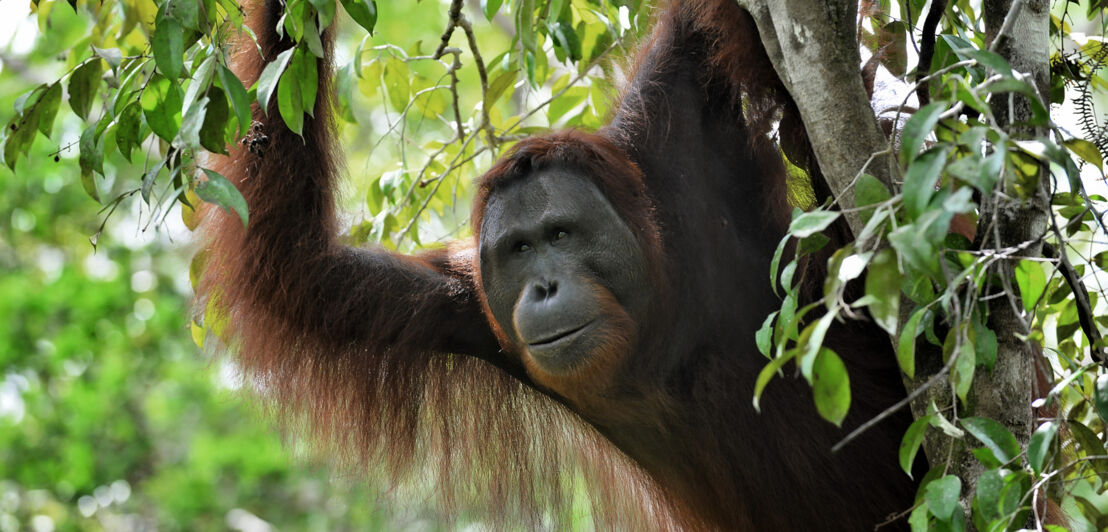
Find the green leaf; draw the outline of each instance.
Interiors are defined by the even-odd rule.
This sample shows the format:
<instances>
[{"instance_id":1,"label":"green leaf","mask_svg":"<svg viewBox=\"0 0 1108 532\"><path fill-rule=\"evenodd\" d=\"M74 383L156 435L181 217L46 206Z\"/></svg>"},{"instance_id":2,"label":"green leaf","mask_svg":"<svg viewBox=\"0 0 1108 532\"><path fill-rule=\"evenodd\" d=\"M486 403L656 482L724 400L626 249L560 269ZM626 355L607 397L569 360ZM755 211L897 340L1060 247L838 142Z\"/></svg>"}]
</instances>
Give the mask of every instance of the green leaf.
<instances>
[{"instance_id":1,"label":"green leaf","mask_svg":"<svg viewBox=\"0 0 1108 532\"><path fill-rule=\"evenodd\" d=\"M977 417L963 418L961 423L966 430L985 445L1000 463L1008 463L1014 460L1020 452L1019 444L1013 435L1002 425L993 419Z\"/></svg>"},{"instance_id":2,"label":"green leaf","mask_svg":"<svg viewBox=\"0 0 1108 532\"><path fill-rule=\"evenodd\" d=\"M927 532L929 529L929 511L928 506L924 504L925 505L918 505L911 513L908 520L912 532Z\"/></svg>"},{"instance_id":3,"label":"green leaf","mask_svg":"<svg viewBox=\"0 0 1108 532\"><path fill-rule=\"evenodd\" d=\"M938 264L938 253L933 244L926 239L924 235L926 227L921 227L917 224L905 224L889 234L888 238L890 242L904 260L917 271L925 273L936 279L941 278L941 271ZM915 273L909 270L910 275Z\"/></svg>"},{"instance_id":4,"label":"green leaf","mask_svg":"<svg viewBox=\"0 0 1108 532\"><path fill-rule=\"evenodd\" d=\"M853 246L847 246L834 251L827 263L827 270L828 274L825 277L823 290L825 298L832 301L837 301L843 291L844 278L853 272L848 271L844 271L843 265L847 258L855 255ZM864 268L865 263L871 257L857 257L862 259L862 266L858 268L859 274Z\"/></svg>"},{"instance_id":5,"label":"green leaf","mask_svg":"<svg viewBox=\"0 0 1108 532\"><path fill-rule=\"evenodd\" d=\"M869 306L871 316L878 325L891 335L895 335L897 331L899 307L901 275L899 271L895 252L891 249L887 248L877 253L870 263L865 281L865 294L873 298L873 302Z\"/></svg>"},{"instance_id":6,"label":"green leaf","mask_svg":"<svg viewBox=\"0 0 1108 532\"><path fill-rule=\"evenodd\" d=\"M490 108L501 98L508 88L514 86L519 70L516 68L512 68L507 71L500 74L489 84L486 96L487 106ZM552 105L562 98L558 98L550 103Z\"/></svg>"},{"instance_id":7,"label":"green leaf","mask_svg":"<svg viewBox=\"0 0 1108 532\"><path fill-rule=\"evenodd\" d=\"M753 401L753 406L756 411L760 411L760 398L766 386L775 374L780 371L783 366L796 355L797 349L791 349L779 357L772 359L761 371L756 380Z\"/></svg>"},{"instance_id":8,"label":"green leaf","mask_svg":"<svg viewBox=\"0 0 1108 532\"><path fill-rule=\"evenodd\" d=\"M140 104L147 122L153 132L167 142L172 142L176 136L181 123L182 94L178 84L160 75L155 75L143 90L140 96Z\"/></svg>"},{"instance_id":9,"label":"green leaf","mask_svg":"<svg viewBox=\"0 0 1108 532\"><path fill-rule=\"evenodd\" d=\"M341 0L342 4L352 19L372 35L377 19L377 6L375 0Z\"/></svg>"},{"instance_id":10,"label":"green leaf","mask_svg":"<svg viewBox=\"0 0 1108 532\"><path fill-rule=\"evenodd\" d=\"M242 83L230 69L220 63L217 67L217 76L226 96L228 96L238 122L236 138L246 134L252 124L252 114L249 97Z\"/></svg>"},{"instance_id":11,"label":"green leaf","mask_svg":"<svg viewBox=\"0 0 1108 532\"><path fill-rule=\"evenodd\" d=\"M79 161L82 177L82 183L89 195L95 200L99 202L100 198L95 184L94 171L103 174L103 157L96 134L96 124L87 127L81 135L79 143Z\"/></svg>"},{"instance_id":12,"label":"green leaf","mask_svg":"<svg viewBox=\"0 0 1108 532\"><path fill-rule=\"evenodd\" d=\"M987 370L991 371L995 363L998 351L998 343L996 333L983 324L975 322L975 337L974 341L977 363L984 366Z\"/></svg>"},{"instance_id":13,"label":"green leaf","mask_svg":"<svg viewBox=\"0 0 1108 532\"><path fill-rule=\"evenodd\" d=\"M300 85L299 81L295 75L283 75L278 86L278 107L282 118L289 129L298 135L302 133L304 116L303 101L301 94Z\"/></svg>"},{"instance_id":14,"label":"green leaf","mask_svg":"<svg viewBox=\"0 0 1108 532\"><path fill-rule=\"evenodd\" d=\"M928 424L931 422L931 415L925 415L914 421L905 432L899 447L899 461L902 469L910 478L912 475L912 467L919 449L922 445Z\"/></svg>"},{"instance_id":15,"label":"green leaf","mask_svg":"<svg viewBox=\"0 0 1108 532\"><path fill-rule=\"evenodd\" d=\"M914 379L916 338L918 335L918 327L922 319L926 315L927 309L924 307L915 309L909 317L900 333L897 351L897 360L901 369L909 379Z\"/></svg>"},{"instance_id":16,"label":"green leaf","mask_svg":"<svg viewBox=\"0 0 1108 532\"><path fill-rule=\"evenodd\" d=\"M520 0L517 6L515 24L517 32L517 36L524 50L531 52L532 54L536 52L536 40L534 24L534 0ZM529 79L533 80L533 76L529 76ZM525 57L529 54L521 54Z\"/></svg>"},{"instance_id":17,"label":"green leaf","mask_svg":"<svg viewBox=\"0 0 1108 532\"><path fill-rule=\"evenodd\" d=\"M200 13L200 0L171 0L166 4L165 11L165 16L176 20L185 28L198 31L204 31L205 29L202 24Z\"/></svg>"},{"instance_id":18,"label":"green leaf","mask_svg":"<svg viewBox=\"0 0 1108 532\"><path fill-rule=\"evenodd\" d=\"M1024 80L1012 79L1003 79L990 83L983 87L990 93L1002 93L1009 92L1023 95L1031 110L1033 116L1027 121L1033 125L1040 125L1049 122L1049 114L1038 97L1038 93L1034 86Z\"/></svg>"},{"instance_id":19,"label":"green leaf","mask_svg":"<svg viewBox=\"0 0 1108 532\"><path fill-rule=\"evenodd\" d=\"M122 51L118 48L101 48L94 46L91 47L96 55L104 59L113 70L117 68L121 65L122 59Z\"/></svg>"},{"instance_id":20,"label":"green leaf","mask_svg":"<svg viewBox=\"0 0 1108 532\"><path fill-rule=\"evenodd\" d=\"M919 109L906 123L901 135L901 148L900 152L902 164L906 165L915 159L926 138L938 122L941 115L945 110L947 106L945 102L932 102Z\"/></svg>"},{"instance_id":21,"label":"green leaf","mask_svg":"<svg viewBox=\"0 0 1108 532\"><path fill-rule=\"evenodd\" d=\"M310 115L314 117L314 110L318 86L317 58L311 53L301 48L297 48L290 65L290 72L298 82L301 99L301 108Z\"/></svg>"},{"instance_id":22,"label":"green leaf","mask_svg":"<svg viewBox=\"0 0 1108 532\"><path fill-rule=\"evenodd\" d=\"M4 149L4 160L12 171L18 158L27 154L38 132L38 106L32 105L11 120L8 126L8 135L5 140Z\"/></svg>"},{"instance_id":23,"label":"green leaf","mask_svg":"<svg viewBox=\"0 0 1108 532\"><path fill-rule=\"evenodd\" d=\"M500 8L504 0L481 0L481 9L487 20L491 21Z\"/></svg>"},{"instance_id":24,"label":"green leaf","mask_svg":"<svg viewBox=\"0 0 1108 532\"><path fill-rule=\"evenodd\" d=\"M571 24L559 20L558 22L547 24L548 33L553 38L556 45L556 51L562 51L569 60L576 61L580 61L582 54L581 43Z\"/></svg>"},{"instance_id":25,"label":"green leaf","mask_svg":"<svg viewBox=\"0 0 1108 532\"><path fill-rule=\"evenodd\" d=\"M387 89L388 102L398 111L402 111L407 107L411 90L411 82L412 74L407 64L398 59L392 59L387 62L384 68L383 75L384 84Z\"/></svg>"},{"instance_id":26,"label":"green leaf","mask_svg":"<svg viewBox=\"0 0 1108 532\"><path fill-rule=\"evenodd\" d=\"M122 111L117 119L118 125L116 131L116 136L117 148L125 158L130 159L132 150L140 145L142 139L140 137L142 121L142 108L138 102L131 102Z\"/></svg>"},{"instance_id":27,"label":"green leaf","mask_svg":"<svg viewBox=\"0 0 1108 532\"><path fill-rule=\"evenodd\" d=\"M24 93L15 99L13 106L16 113L21 115L26 113L33 108L47 88L45 84L37 86L33 89Z\"/></svg>"},{"instance_id":28,"label":"green leaf","mask_svg":"<svg viewBox=\"0 0 1108 532\"><path fill-rule=\"evenodd\" d=\"M833 255L834 260L829 263L828 274L835 276L838 281L845 283L857 278L862 275L874 256L873 252L854 252L855 250L851 248L842 248Z\"/></svg>"},{"instance_id":29,"label":"green leaf","mask_svg":"<svg viewBox=\"0 0 1108 532\"><path fill-rule=\"evenodd\" d=\"M35 112L38 114L37 127L48 139L51 135L54 122L60 106L62 91L60 83L55 82L49 86L39 99L35 106Z\"/></svg>"},{"instance_id":30,"label":"green leaf","mask_svg":"<svg viewBox=\"0 0 1108 532\"><path fill-rule=\"evenodd\" d=\"M824 247L830 242L830 238L821 233L816 233L800 240L797 245L797 255L805 255L817 252Z\"/></svg>"},{"instance_id":31,"label":"green leaf","mask_svg":"<svg viewBox=\"0 0 1108 532\"><path fill-rule=\"evenodd\" d=\"M1078 138L1072 138L1063 142L1068 149L1079 156L1085 161L1095 166L1099 169L1103 171L1103 159L1099 150L1095 144L1087 140Z\"/></svg>"},{"instance_id":32,"label":"green leaf","mask_svg":"<svg viewBox=\"0 0 1108 532\"><path fill-rule=\"evenodd\" d=\"M307 10L307 2L300 0L283 1L282 3L285 7L283 16L279 20L278 32L283 32L285 37L294 42L301 42L303 39L303 35L305 27L304 19L309 18L306 16Z\"/></svg>"},{"instance_id":33,"label":"green leaf","mask_svg":"<svg viewBox=\"0 0 1108 532\"><path fill-rule=\"evenodd\" d=\"M779 242L779 243L772 258L769 272L770 276L770 285L775 295L778 295L778 277L780 261L784 250L790 240L790 236L786 234Z\"/></svg>"},{"instance_id":34,"label":"green leaf","mask_svg":"<svg viewBox=\"0 0 1108 532\"><path fill-rule=\"evenodd\" d=\"M886 201L891 198L891 195L883 183L874 176L867 174L863 174L855 185L854 190L854 194L855 202L857 207L864 207L881 203ZM863 209L860 213L861 218L864 223L869 221L875 210L874 209Z\"/></svg>"},{"instance_id":35,"label":"green leaf","mask_svg":"<svg viewBox=\"0 0 1108 532\"><path fill-rule=\"evenodd\" d=\"M309 0L311 4L315 7L319 15L318 28L323 30L330 26L333 21L335 9L335 0Z\"/></svg>"},{"instance_id":36,"label":"green leaf","mask_svg":"<svg viewBox=\"0 0 1108 532\"><path fill-rule=\"evenodd\" d=\"M161 159L143 175L142 181L140 187L140 194L145 202L150 203L150 195L155 181L160 171L164 168L166 161ZM177 169L179 172L179 167Z\"/></svg>"},{"instance_id":37,"label":"green leaf","mask_svg":"<svg viewBox=\"0 0 1108 532\"><path fill-rule=\"evenodd\" d=\"M935 191L940 176L950 150L944 147L939 147L920 154L911 164L906 171L902 191L904 204L908 215L913 219L918 218L927 207Z\"/></svg>"},{"instance_id":38,"label":"green leaf","mask_svg":"<svg viewBox=\"0 0 1108 532\"><path fill-rule=\"evenodd\" d=\"M925 488L924 498L931 513L937 518L943 521L950 521L953 513L957 507L961 489L961 480L955 475L947 475L941 478L931 481Z\"/></svg>"},{"instance_id":39,"label":"green leaf","mask_svg":"<svg viewBox=\"0 0 1108 532\"><path fill-rule=\"evenodd\" d=\"M288 49L280 54L271 62L267 64L259 78L257 84L257 100L260 108L268 115L272 94L277 89L278 84L292 56L294 49ZM249 123L243 127L243 132L249 127Z\"/></svg>"},{"instance_id":40,"label":"green leaf","mask_svg":"<svg viewBox=\"0 0 1108 532\"><path fill-rule=\"evenodd\" d=\"M549 13L550 17L555 19L559 18L562 13L563 9L570 3L569 0L551 0L550 3Z\"/></svg>"},{"instance_id":41,"label":"green leaf","mask_svg":"<svg viewBox=\"0 0 1108 532\"><path fill-rule=\"evenodd\" d=\"M789 293L783 298L775 330L777 331L776 335L780 340L784 339L797 340L799 335L797 328L799 324L796 313L798 304L795 293Z\"/></svg>"},{"instance_id":42,"label":"green leaf","mask_svg":"<svg viewBox=\"0 0 1108 532\"><path fill-rule=\"evenodd\" d=\"M163 18L157 22L151 41L154 58L160 72L167 77L174 79L179 78L183 71L184 39L184 27L174 18Z\"/></svg>"},{"instance_id":43,"label":"green leaf","mask_svg":"<svg viewBox=\"0 0 1108 532\"><path fill-rule=\"evenodd\" d=\"M206 113L207 107L209 100L207 96L202 96L185 112L179 130L178 137L184 145L194 149L200 147L200 142L199 135Z\"/></svg>"},{"instance_id":44,"label":"green leaf","mask_svg":"<svg viewBox=\"0 0 1108 532\"><path fill-rule=\"evenodd\" d=\"M999 461L992 452L992 451L985 447L971 449L971 454L987 469L994 469L1003 467L1004 464Z\"/></svg>"},{"instance_id":45,"label":"green leaf","mask_svg":"<svg viewBox=\"0 0 1108 532\"><path fill-rule=\"evenodd\" d=\"M803 376L811 383L816 361L822 351L823 341L834 319L838 313L838 307L825 313L818 321L805 327L798 340L796 349L800 351L798 362Z\"/></svg>"},{"instance_id":46,"label":"green leaf","mask_svg":"<svg viewBox=\"0 0 1108 532\"><path fill-rule=\"evenodd\" d=\"M522 68L526 74L526 78L533 87L537 87L538 80L536 78L536 70L535 53L526 49L520 56L520 59Z\"/></svg>"},{"instance_id":47,"label":"green leaf","mask_svg":"<svg viewBox=\"0 0 1108 532\"><path fill-rule=\"evenodd\" d=\"M234 185L218 172L206 168L202 169L208 178L196 186L195 193L204 201L222 207L228 214L237 213L246 228L248 224L248 207L245 199Z\"/></svg>"},{"instance_id":48,"label":"green leaf","mask_svg":"<svg viewBox=\"0 0 1108 532\"><path fill-rule=\"evenodd\" d=\"M68 84L69 104L74 112L83 119L87 119L92 103L101 82L102 70L102 64L100 58L94 58L77 68L71 76Z\"/></svg>"},{"instance_id":49,"label":"green leaf","mask_svg":"<svg viewBox=\"0 0 1108 532\"><path fill-rule=\"evenodd\" d=\"M977 48L971 43L960 37L950 34L943 34L941 37L949 46L961 60L972 59L985 66L1002 75L1010 78L1014 76L1011 68L1007 61L1001 56L993 52Z\"/></svg>"},{"instance_id":50,"label":"green leaf","mask_svg":"<svg viewBox=\"0 0 1108 532\"><path fill-rule=\"evenodd\" d=\"M1095 384L1094 402L1097 413L1104 420L1108 420L1108 374L1102 374L1097 377Z\"/></svg>"},{"instance_id":51,"label":"green leaf","mask_svg":"<svg viewBox=\"0 0 1108 532\"><path fill-rule=\"evenodd\" d=\"M953 424L942 415L933 401L928 404L927 414L931 417L931 426L938 428L945 434L951 438L960 439L964 437L965 432Z\"/></svg>"},{"instance_id":52,"label":"green leaf","mask_svg":"<svg viewBox=\"0 0 1108 532\"><path fill-rule=\"evenodd\" d=\"M354 72L353 63L348 63L347 65L335 71L334 91L335 97L335 106L336 114L349 123L356 123L357 120L352 111L351 103L351 99L357 78Z\"/></svg>"},{"instance_id":53,"label":"green leaf","mask_svg":"<svg viewBox=\"0 0 1108 532\"><path fill-rule=\"evenodd\" d=\"M1016 279L1020 292L1021 299L1025 309L1029 312L1033 312L1037 303L1045 291L1046 285L1046 277L1039 262L1026 260L1021 260L1017 266L1015 272Z\"/></svg>"},{"instance_id":54,"label":"green leaf","mask_svg":"<svg viewBox=\"0 0 1108 532\"><path fill-rule=\"evenodd\" d=\"M796 295L796 287L793 282L794 276L798 265L796 260L792 260L781 270L780 281L787 294Z\"/></svg>"},{"instance_id":55,"label":"green leaf","mask_svg":"<svg viewBox=\"0 0 1108 532\"><path fill-rule=\"evenodd\" d=\"M186 114L190 113L194 103L201 95L206 93L211 86L214 75L214 68L217 62L216 56L210 55L199 63L194 70L190 77L190 81L187 88L184 93L183 108Z\"/></svg>"},{"instance_id":56,"label":"green leaf","mask_svg":"<svg viewBox=\"0 0 1108 532\"><path fill-rule=\"evenodd\" d=\"M840 216L840 212L818 210L804 213L792 220L789 231L794 237L803 238L824 230Z\"/></svg>"},{"instance_id":57,"label":"green leaf","mask_svg":"<svg viewBox=\"0 0 1108 532\"><path fill-rule=\"evenodd\" d=\"M859 207L869 206L886 201L892 196L884 184L877 178L869 174L863 174L858 180L854 187L854 194L856 205Z\"/></svg>"},{"instance_id":58,"label":"green leaf","mask_svg":"<svg viewBox=\"0 0 1108 532\"><path fill-rule=\"evenodd\" d=\"M772 338L773 324L774 320L778 314L778 311L774 311L767 316L762 325L755 335L756 345L761 353L768 358L771 357Z\"/></svg>"},{"instance_id":59,"label":"green leaf","mask_svg":"<svg viewBox=\"0 0 1108 532\"><path fill-rule=\"evenodd\" d=\"M955 386L955 391L957 395L963 402L967 401L968 393L972 384L976 362L976 355L973 344L970 342L966 341L961 344L952 372L952 380ZM950 335L956 335L956 329L952 329Z\"/></svg>"},{"instance_id":60,"label":"green leaf","mask_svg":"<svg viewBox=\"0 0 1108 532\"><path fill-rule=\"evenodd\" d=\"M227 154L226 126L230 116L228 103L223 91L213 86L208 93L208 102L202 125L199 132L199 143L207 150L214 153Z\"/></svg>"},{"instance_id":61,"label":"green leaf","mask_svg":"<svg viewBox=\"0 0 1108 532\"><path fill-rule=\"evenodd\" d=\"M1002 490L1000 500L998 504L1001 516L1012 516L1020 512L1026 508L1026 500L1025 495L1029 489L1029 484L1027 481L1027 474L1022 471L1015 471L1005 478L1005 485Z\"/></svg>"},{"instance_id":62,"label":"green leaf","mask_svg":"<svg viewBox=\"0 0 1108 532\"><path fill-rule=\"evenodd\" d=\"M315 19L307 19L303 34L303 42L314 57L319 58L323 58L325 53L320 35L320 31L317 26Z\"/></svg>"},{"instance_id":63,"label":"green leaf","mask_svg":"<svg viewBox=\"0 0 1108 532\"><path fill-rule=\"evenodd\" d=\"M1067 427L1076 442L1080 447L1080 456L1088 457L1101 456L1108 454L1104 444L1099 438L1097 434L1083 424L1075 420L1071 419L1066 421ZM1108 461L1100 459L1094 459L1089 461L1096 471L1103 475L1108 474Z\"/></svg>"},{"instance_id":64,"label":"green leaf","mask_svg":"<svg viewBox=\"0 0 1108 532\"><path fill-rule=\"evenodd\" d=\"M979 63L1004 76L1010 77L1015 76L1008 62L999 54L984 49L970 48L967 54L971 56Z\"/></svg>"},{"instance_id":65,"label":"green leaf","mask_svg":"<svg viewBox=\"0 0 1108 532\"><path fill-rule=\"evenodd\" d=\"M827 348L821 348L813 369L813 394L818 412L824 418L837 426L841 425L849 410L851 399L848 374L845 366L840 358L831 350Z\"/></svg>"},{"instance_id":66,"label":"green leaf","mask_svg":"<svg viewBox=\"0 0 1108 532\"><path fill-rule=\"evenodd\" d=\"M191 337L195 345L203 351L205 336L205 330L194 321L191 321L190 326L190 331Z\"/></svg>"},{"instance_id":67,"label":"green leaf","mask_svg":"<svg viewBox=\"0 0 1108 532\"><path fill-rule=\"evenodd\" d=\"M577 86L568 88L561 96L553 100L548 107L547 117L551 123L555 123L567 113L577 107L584 102L588 95L588 87ZM514 74L518 70L512 70L514 81Z\"/></svg>"},{"instance_id":68,"label":"green leaf","mask_svg":"<svg viewBox=\"0 0 1108 532\"><path fill-rule=\"evenodd\" d=\"M946 169L947 173L964 182L981 188L989 183L984 182L982 176L984 161L984 157L978 153L971 153L962 157L955 159L947 164Z\"/></svg>"},{"instance_id":69,"label":"green leaf","mask_svg":"<svg viewBox=\"0 0 1108 532\"><path fill-rule=\"evenodd\" d=\"M1027 452L1029 464L1037 475L1042 471L1042 467L1051 450L1053 441L1058 429L1058 424L1053 421L1047 421L1038 427L1032 435L1030 441Z\"/></svg>"},{"instance_id":70,"label":"green leaf","mask_svg":"<svg viewBox=\"0 0 1108 532\"><path fill-rule=\"evenodd\" d=\"M148 81L149 69L145 73L143 66L148 64L148 61L137 60L129 62L127 67L122 70L121 77L118 82L118 89L115 94L110 105L111 112L117 115L122 112L123 108L128 104L134 102L140 89L140 85L144 84Z\"/></svg>"},{"instance_id":71,"label":"green leaf","mask_svg":"<svg viewBox=\"0 0 1108 532\"><path fill-rule=\"evenodd\" d=\"M614 41L613 32L608 30L605 24L602 22L595 25L598 27L603 28L596 36L591 48L585 56L586 60L578 63L579 68L582 70L608 50L609 47L612 46Z\"/></svg>"},{"instance_id":72,"label":"green leaf","mask_svg":"<svg viewBox=\"0 0 1108 532\"><path fill-rule=\"evenodd\" d=\"M978 477L976 493L977 508L982 514L986 521L990 521L1000 518L999 507L999 501L1004 485L1004 478L998 470L992 469L984 472Z\"/></svg>"},{"instance_id":73,"label":"green leaf","mask_svg":"<svg viewBox=\"0 0 1108 532\"><path fill-rule=\"evenodd\" d=\"M89 196L96 202L100 203L101 201L95 179L95 174L82 172L81 175L81 179L82 187Z\"/></svg>"}]
</instances>

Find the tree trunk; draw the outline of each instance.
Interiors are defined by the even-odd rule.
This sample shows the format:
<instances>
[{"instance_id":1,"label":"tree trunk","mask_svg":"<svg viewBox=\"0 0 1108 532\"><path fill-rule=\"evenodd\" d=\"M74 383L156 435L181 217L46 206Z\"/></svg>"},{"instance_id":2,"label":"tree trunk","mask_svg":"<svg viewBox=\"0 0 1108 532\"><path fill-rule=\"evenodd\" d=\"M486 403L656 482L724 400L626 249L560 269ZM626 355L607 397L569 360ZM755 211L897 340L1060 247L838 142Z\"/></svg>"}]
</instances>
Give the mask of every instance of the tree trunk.
<instances>
[{"instance_id":1,"label":"tree trunk","mask_svg":"<svg viewBox=\"0 0 1108 532\"><path fill-rule=\"evenodd\" d=\"M846 193L862 171L876 177L892 189L896 167L885 137L874 116L862 78L856 33L857 0L737 0L754 17L763 43L778 75L796 103L821 170L840 208L847 210L855 208L853 193ZM857 212L847 212L845 216L852 232L858 234L863 225Z\"/></svg>"},{"instance_id":2,"label":"tree trunk","mask_svg":"<svg viewBox=\"0 0 1108 532\"><path fill-rule=\"evenodd\" d=\"M991 418L1005 425L1025 448L1033 430L1031 402L1037 349L1021 338L1029 334L1032 316L1025 312L1016 286L1004 286L1007 297L993 298L989 305L989 326L998 336L998 353L993 372L976 375L970 399L973 415ZM1005 58L1017 72L1030 76L1029 81L1038 89L1040 102L1049 102L1049 3L1045 0L985 0L984 9L987 35L992 48ZM1042 257L1042 238L1047 230L1050 213L1050 178L1046 167L1040 169L1038 184L1030 198L1023 200L1012 190L1011 178L1001 182L1001 193L984 200L978 225L979 241L987 248L1019 247L1019 256ZM1014 138L1027 139L1047 135L1046 129L1012 125L1029 121L1032 115L1026 97L1013 95L994 99L991 106L998 121ZM971 497L977 476L981 471L980 463L963 455L955 464L965 464L958 473L963 479L965 506ZM998 261L998 278L1007 281L1015 278L1016 260Z\"/></svg>"}]
</instances>

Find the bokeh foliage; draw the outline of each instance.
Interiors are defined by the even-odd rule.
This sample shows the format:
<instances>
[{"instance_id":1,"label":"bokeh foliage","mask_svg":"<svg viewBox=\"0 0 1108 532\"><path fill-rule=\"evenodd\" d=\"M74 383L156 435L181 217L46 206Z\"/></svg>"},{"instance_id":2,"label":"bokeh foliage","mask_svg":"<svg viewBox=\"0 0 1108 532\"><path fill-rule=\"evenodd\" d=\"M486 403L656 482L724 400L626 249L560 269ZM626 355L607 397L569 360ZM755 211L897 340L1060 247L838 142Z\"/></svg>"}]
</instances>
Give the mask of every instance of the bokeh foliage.
<instances>
[{"instance_id":1,"label":"bokeh foliage","mask_svg":"<svg viewBox=\"0 0 1108 532\"><path fill-rule=\"evenodd\" d=\"M375 493L373 477L330 471L324 458L305 454L297 441L283 441L262 413L250 409L233 366L209 357L214 340L200 316L190 324L190 263L198 268L188 244L201 200L236 209L236 191L204 168L211 152L221 152L250 126L244 106L270 94L292 118L312 105L311 84L319 29L337 20L336 105L353 191L342 199L350 210L348 241L414 249L466 231L469 182L524 134L553 125L594 128L601 124L614 97L606 55L624 53L644 30L646 7L636 2L483 2L462 12L473 21L473 47L460 28L438 58L432 57L448 22L448 6L441 2L290 1L284 28L304 43L288 56L289 72L252 87L238 86L229 69L233 41L243 17L233 1L73 1L41 0L30 5L33 45L0 48L0 142L3 146L0 183L0 383L0 530L46 529L85 530L154 527L161 529L242 529L264 521L281 529L397 529L421 524L435 528L438 518L422 501L392 501L388 493ZM484 78L475 66L478 53L485 66Z\"/></svg>"}]
</instances>

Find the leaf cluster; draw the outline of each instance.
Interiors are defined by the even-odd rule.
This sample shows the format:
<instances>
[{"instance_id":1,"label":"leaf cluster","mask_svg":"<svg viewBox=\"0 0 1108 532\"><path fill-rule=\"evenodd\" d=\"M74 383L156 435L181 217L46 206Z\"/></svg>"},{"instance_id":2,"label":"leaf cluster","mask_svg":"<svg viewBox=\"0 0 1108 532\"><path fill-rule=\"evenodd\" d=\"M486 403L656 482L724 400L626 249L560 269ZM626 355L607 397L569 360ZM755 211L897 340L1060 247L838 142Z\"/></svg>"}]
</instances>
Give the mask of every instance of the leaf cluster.
<instances>
[{"instance_id":1,"label":"leaf cluster","mask_svg":"<svg viewBox=\"0 0 1108 532\"><path fill-rule=\"evenodd\" d=\"M933 99L915 111L905 107L888 148L897 154L900 180L885 184L862 170L850 188L864 225L853 242L830 253L823 232L843 215L832 202L805 213L798 209L773 261L771 284L782 291L782 307L768 317L757 335L758 347L769 360L756 382L755 405L765 387L791 360L812 386L817 410L831 423L841 424L850 408L849 377L822 340L836 319L870 319L890 335L905 380L926 379L920 393L939 382L950 388L945 394L928 394L934 398L905 434L900 453L901 467L909 474L926 435L934 431L970 447L985 470L976 485L969 515L959 509L964 484L940 462L922 479L918 504L909 517L914 530L963 530L971 520L977 530L1020 528L1030 515L1042 519L1041 501L1051 497L1079 521L1102 528L1107 507L1100 498L1075 493L1105 493L1104 480L1074 471L1094 469L1104 453L1104 416L1090 414L1096 401L1093 383L1105 344L1097 330L1108 323L1102 301L1102 245L1093 243L1105 230L1100 218L1106 199L1086 193L1082 175L1104 175L1104 161L1093 139L1078 137L1053 123L1048 105L1062 102L1062 91L1045 100L1028 77L1016 71L985 42L978 13L969 2L949 2L932 61L912 88L927 84ZM976 377L994 372L1000 341L991 318L997 304L1009 305L1024 322L1019 340L1046 348L1045 373L1057 383L1035 406L1058 414L1039 421L1029 441L1021 443L998 420L974 416ZM913 28L921 19L924 2L875 2L867 14L873 32L863 39L890 73L912 79L915 73L906 62ZM1005 211L1040 204L1050 225L1031 240L1014 245L1000 243ZM821 252L827 256L828 274L819 299L803 305L799 298L801 266ZM1055 14L1056 55L1063 53L1066 14ZM1006 123L1012 105L1027 105L1029 120ZM1064 427L1077 426L1085 445L1070 440ZM1035 255L1043 244L1062 252L1053 258ZM1085 50L1098 49L1102 40L1088 40Z\"/></svg>"}]
</instances>

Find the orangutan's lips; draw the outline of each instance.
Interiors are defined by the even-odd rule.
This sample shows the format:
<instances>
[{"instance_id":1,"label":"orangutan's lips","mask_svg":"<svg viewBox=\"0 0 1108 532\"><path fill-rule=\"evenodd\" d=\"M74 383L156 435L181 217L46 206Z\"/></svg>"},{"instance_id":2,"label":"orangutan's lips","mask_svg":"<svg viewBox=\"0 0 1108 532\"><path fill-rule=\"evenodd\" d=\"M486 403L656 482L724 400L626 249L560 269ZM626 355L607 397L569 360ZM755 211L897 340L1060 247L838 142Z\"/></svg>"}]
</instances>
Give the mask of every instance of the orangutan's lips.
<instances>
[{"instance_id":1,"label":"orangutan's lips","mask_svg":"<svg viewBox=\"0 0 1108 532\"><path fill-rule=\"evenodd\" d=\"M541 348L550 346L562 341L569 339L578 335L594 322L590 321L578 327L565 331L557 333L551 336L538 341L532 342L528 344L531 347L536 347Z\"/></svg>"}]
</instances>

